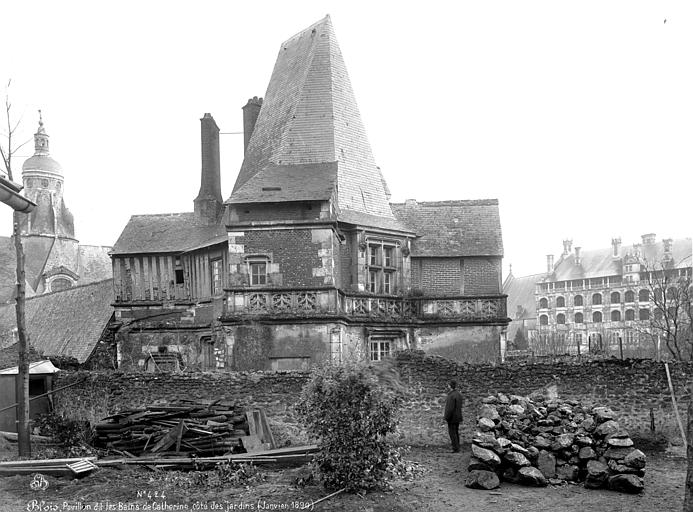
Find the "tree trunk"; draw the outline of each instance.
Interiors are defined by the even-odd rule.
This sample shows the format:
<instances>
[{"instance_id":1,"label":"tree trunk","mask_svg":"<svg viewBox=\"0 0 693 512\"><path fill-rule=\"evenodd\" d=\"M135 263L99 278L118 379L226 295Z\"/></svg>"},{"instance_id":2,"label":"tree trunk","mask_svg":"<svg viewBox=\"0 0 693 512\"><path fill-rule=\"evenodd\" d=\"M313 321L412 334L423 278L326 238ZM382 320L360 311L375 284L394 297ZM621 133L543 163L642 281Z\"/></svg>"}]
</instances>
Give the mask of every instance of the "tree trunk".
<instances>
[{"instance_id":1,"label":"tree trunk","mask_svg":"<svg viewBox=\"0 0 693 512\"><path fill-rule=\"evenodd\" d=\"M687 470L685 486L684 512L693 512L693 397L690 392L693 392L693 382L691 382L689 391L689 401L687 409Z\"/></svg>"},{"instance_id":2,"label":"tree trunk","mask_svg":"<svg viewBox=\"0 0 693 512\"><path fill-rule=\"evenodd\" d=\"M25 321L25 283L24 256L20 234L19 223L21 213L14 211L14 240L16 252L17 293L16 302L16 314L18 338L18 377L16 382L17 400L17 420L18 450L20 456L27 456L31 454L29 414L29 375L28 342Z\"/></svg>"}]
</instances>

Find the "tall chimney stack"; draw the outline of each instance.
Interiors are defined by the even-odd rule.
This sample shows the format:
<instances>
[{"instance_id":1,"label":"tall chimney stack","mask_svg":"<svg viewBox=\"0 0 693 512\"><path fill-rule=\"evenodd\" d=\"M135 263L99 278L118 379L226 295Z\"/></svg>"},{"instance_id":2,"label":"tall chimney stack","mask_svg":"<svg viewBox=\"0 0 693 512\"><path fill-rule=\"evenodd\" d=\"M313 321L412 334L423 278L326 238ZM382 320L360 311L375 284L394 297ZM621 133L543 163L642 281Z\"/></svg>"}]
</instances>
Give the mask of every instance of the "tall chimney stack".
<instances>
[{"instance_id":1,"label":"tall chimney stack","mask_svg":"<svg viewBox=\"0 0 693 512\"><path fill-rule=\"evenodd\" d=\"M554 256L554 254L547 255L547 273L551 274L554 270Z\"/></svg>"},{"instance_id":2,"label":"tall chimney stack","mask_svg":"<svg viewBox=\"0 0 693 512\"><path fill-rule=\"evenodd\" d=\"M564 257L570 254L572 249L572 240L567 239L563 239L563 246L564 250L563 251L563 255Z\"/></svg>"},{"instance_id":3,"label":"tall chimney stack","mask_svg":"<svg viewBox=\"0 0 693 512\"><path fill-rule=\"evenodd\" d=\"M673 243L673 239L669 238L667 239L663 239L664 250L663 259L666 263L667 262L673 259L672 248Z\"/></svg>"},{"instance_id":4,"label":"tall chimney stack","mask_svg":"<svg viewBox=\"0 0 693 512\"><path fill-rule=\"evenodd\" d=\"M248 100L247 104L243 108L243 118L244 140L244 155L247 151L248 145L255 127L256 122L263 102L263 99L256 96Z\"/></svg>"},{"instance_id":5,"label":"tall chimney stack","mask_svg":"<svg viewBox=\"0 0 693 512\"><path fill-rule=\"evenodd\" d=\"M619 237L617 238L612 238L613 258L617 258L620 256L620 252L621 238Z\"/></svg>"},{"instance_id":6,"label":"tall chimney stack","mask_svg":"<svg viewBox=\"0 0 693 512\"><path fill-rule=\"evenodd\" d=\"M205 113L201 120L201 184L199 193L194 202L194 210L196 218L207 224L213 224L219 221L223 208L223 202L221 194L220 175L219 129L211 114Z\"/></svg>"},{"instance_id":7,"label":"tall chimney stack","mask_svg":"<svg viewBox=\"0 0 693 512\"><path fill-rule=\"evenodd\" d=\"M581 247L577 246L575 248L575 264L576 266L580 266L582 262L581 261L581 257L580 255L581 251Z\"/></svg>"}]
</instances>

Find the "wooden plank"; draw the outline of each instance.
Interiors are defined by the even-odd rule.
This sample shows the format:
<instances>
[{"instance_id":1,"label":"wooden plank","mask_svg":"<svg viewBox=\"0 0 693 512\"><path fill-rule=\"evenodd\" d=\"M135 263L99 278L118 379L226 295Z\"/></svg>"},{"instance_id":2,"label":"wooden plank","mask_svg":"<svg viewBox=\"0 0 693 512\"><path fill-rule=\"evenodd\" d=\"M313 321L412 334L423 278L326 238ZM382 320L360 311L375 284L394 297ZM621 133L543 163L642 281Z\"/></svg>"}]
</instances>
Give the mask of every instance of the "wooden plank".
<instances>
[{"instance_id":1,"label":"wooden plank","mask_svg":"<svg viewBox=\"0 0 693 512\"><path fill-rule=\"evenodd\" d=\"M177 426L172 428L152 447L151 452L154 453L158 451L166 450L174 444L178 438L180 432L184 429L186 429L184 420L180 420ZM180 434L182 437L182 432Z\"/></svg>"},{"instance_id":2,"label":"wooden plank","mask_svg":"<svg viewBox=\"0 0 693 512\"><path fill-rule=\"evenodd\" d=\"M262 426L263 433L265 437L265 442L268 442L271 450L276 448L276 443L272 432L266 417L264 409L260 408L259 411L260 422Z\"/></svg>"}]
</instances>

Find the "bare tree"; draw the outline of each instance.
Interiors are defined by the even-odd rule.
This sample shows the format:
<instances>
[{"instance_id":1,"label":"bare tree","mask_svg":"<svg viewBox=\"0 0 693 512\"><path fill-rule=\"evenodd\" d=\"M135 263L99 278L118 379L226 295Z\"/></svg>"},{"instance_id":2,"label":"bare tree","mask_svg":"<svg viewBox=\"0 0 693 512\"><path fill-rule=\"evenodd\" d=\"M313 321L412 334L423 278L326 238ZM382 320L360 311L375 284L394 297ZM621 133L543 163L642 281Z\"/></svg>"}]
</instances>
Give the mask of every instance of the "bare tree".
<instances>
[{"instance_id":1,"label":"bare tree","mask_svg":"<svg viewBox=\"0 0 693 512\"><path fill-rule=\"evenodd\" d=\"M22 213L15 210L13 217L13 236L16 254L16 272L17 282L16 305L16 315L18 338L18 376L16 384L18 408L17 413L17 421L18 447L20 456L29 456L31 452L29 421L29 381L28 338L25 321L25 286L24 255L20 233L21 217ZM7 85L4 111L6 123L5 143L0 143L0 155L2 159L4 169L10 182L14 181L12 166L12 161L18 150L29 141L16 145L16 135L21 122L21 118L14 124L12 120L12 105L9 98L10 79Z\"/></svg>"},{"instance_id":2,"label":"bare tree","mask_svg":"<svg viewBox=\"0 0 693 512\"><path fill-rule=\"evenodd\" d=\"M661 339L672 357L677 360L693 360L693 342L691 328L693 321L693 313L691 299L693 295L692 291L691 266L685 266L686 261L675 262L671 259L655 263L642 260L643 269L641 281L645 283L648 290L653 309L646 332L651 337L654 344ZM691 255L686 258L690 264Z\"/></svg>"}]
</instances>

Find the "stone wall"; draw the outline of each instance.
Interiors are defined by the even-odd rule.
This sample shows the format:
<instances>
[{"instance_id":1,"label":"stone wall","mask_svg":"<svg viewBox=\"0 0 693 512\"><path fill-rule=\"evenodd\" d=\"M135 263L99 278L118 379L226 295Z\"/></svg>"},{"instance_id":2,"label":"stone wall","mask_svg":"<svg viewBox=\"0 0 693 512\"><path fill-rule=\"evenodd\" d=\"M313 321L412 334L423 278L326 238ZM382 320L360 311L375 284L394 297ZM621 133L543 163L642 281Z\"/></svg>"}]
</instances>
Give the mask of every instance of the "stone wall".
<instances>
[{"instance_id":1,"label":"stone wall","mask_svg":"<svg viewBox=\"0 0 693 512\"><path fill-rule=\"evenodd\" d=\"M545 386L556 385L560 397L579 400L585 405L605 405L615 411L624 427L634 436L649 434L651 408L657 430L673 437L677 436L664 365L650 360L608 360L578 363L570 362L501 365L461 365L437 356L429 356L419 350L399 353L395 361L408 394L403 412L400 440L419 445L431 444L444 445L448 443L446 427L442 420L446 383L455 378L465 399L464 420L462 425L463 439L470 440L481 398L497 392L525 395ZM291 439L293 443L306 441L300 422L292 407L310 376L307 371L155 374L112 372L79 372L62 374L58 377L56 387L77 381L81 383L54 395L57 410L69 416L97 420L125 407L136 407L162 400L174 400L178 398L235 400L242 407L253 405L265 407L271 423L280 440ZM670 363L670 369L683 421L689 397L684 387L693 374L693 363Z\"/></svg>"}]
</instances>

